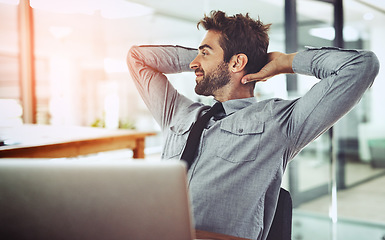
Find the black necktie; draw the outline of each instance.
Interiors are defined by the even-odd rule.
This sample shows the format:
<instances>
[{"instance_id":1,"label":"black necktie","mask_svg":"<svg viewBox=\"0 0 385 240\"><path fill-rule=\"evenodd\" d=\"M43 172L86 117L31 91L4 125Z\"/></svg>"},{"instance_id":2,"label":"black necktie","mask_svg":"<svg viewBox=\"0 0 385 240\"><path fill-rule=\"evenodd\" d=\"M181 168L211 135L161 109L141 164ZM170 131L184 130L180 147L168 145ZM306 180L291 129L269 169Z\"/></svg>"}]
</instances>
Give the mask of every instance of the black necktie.
<instances>
[{"instance_id":1,"label":"black necktie","mask_svg":"<svg viewBox=\"0 0 385 240\"><path fill-rule=\"evenodd\" d=\"M224 110L221 102L216 102L213 107L196 121L196 122L193 126L188 137L186 145L181 157L181 159L186 161L188 166L189 170L193 162L195 155L196 152L199 145L201 135L203 130L207 124L207 123L211 117L225 111Z\"/></svg>"}]
</instances>

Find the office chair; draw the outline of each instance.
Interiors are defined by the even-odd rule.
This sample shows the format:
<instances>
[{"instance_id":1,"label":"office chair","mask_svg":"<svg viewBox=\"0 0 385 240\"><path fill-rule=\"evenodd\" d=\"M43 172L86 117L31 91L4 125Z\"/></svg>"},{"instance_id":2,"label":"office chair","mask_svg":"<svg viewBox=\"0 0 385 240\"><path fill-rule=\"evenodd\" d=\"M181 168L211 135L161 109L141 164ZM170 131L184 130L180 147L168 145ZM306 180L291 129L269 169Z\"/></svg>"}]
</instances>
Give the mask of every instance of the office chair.
<instances>
[{"instance_id":1,"label":"office chair","mask_svg":"<svg viewBox=\"0 0 385 240\"><path fill-rule=\"evenodd\" d=\"M292 199L289 192L281 187L279 197L276 210L270 230L267 237L267 240L291 240L292 220Z\"/></svg>"}]
</instances>

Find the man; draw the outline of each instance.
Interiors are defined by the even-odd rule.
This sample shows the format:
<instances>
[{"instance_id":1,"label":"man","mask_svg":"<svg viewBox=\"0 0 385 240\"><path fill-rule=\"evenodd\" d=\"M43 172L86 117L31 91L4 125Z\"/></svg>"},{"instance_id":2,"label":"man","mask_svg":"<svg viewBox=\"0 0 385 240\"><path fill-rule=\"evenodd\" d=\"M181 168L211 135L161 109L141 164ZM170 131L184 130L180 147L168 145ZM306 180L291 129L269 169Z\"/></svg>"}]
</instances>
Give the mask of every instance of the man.
<instances>
[{"instance_id":1,"label":"man","mask_svg":"<svg viewBox=\"0 0 385 240\"><path fill-rule=\"evenodd\" d=\"M333 48L313 49L291 54L275 53L267 54L268 40L267 31L269 26L240 14L228 18L223 12L217 11L202 19L198 25L203 25L208 30L198 50L176 46L150 46L132 47L127 58L129 69L143 99L162 129L165 137L162 159L183 159L187 148L186 143L194 128L194 123L210 108L200 103L195 102L178 93L168 81L164 74L194 70L196 75L196 93L207 96L214 96L215 100L222 103L224 111L211 118L199 138L188 173L188 180L195 222L197 229L227 234L252 239L266 239L274 214L282 177L288 162L292 159L308 144L327 130L356 104L364 93L371 85L378 71L379 64L375 54L366 51L342 50ZM275 75L283 73L294 73L312 75L322 80L302 97L294 100L271 99L258 102L253 95L255 81L263 81Z\"/></svg>"}]
</instances>

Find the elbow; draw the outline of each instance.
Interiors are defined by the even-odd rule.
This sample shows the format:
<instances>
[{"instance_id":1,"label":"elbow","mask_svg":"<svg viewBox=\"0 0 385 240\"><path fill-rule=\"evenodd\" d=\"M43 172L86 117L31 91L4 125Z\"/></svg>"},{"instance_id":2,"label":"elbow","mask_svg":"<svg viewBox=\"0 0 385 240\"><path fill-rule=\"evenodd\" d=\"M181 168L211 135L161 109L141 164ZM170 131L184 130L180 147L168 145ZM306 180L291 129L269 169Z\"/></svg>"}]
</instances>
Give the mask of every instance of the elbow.
<instances>
[{"instance_id":1,"label":"elbow","mask_svg":"<svg viewBox=\"0 0 385 240\"><path fill-rule=\"evenodd\" d=\"M380 63L375 53L371 51L365 51L362 56L363 58L363 62L365 66L364 65L363 73L365 73L366 77L370 82L370 86L372 85L374 80L378 74L379 73Z\"/></svg>"},{"instance_id":2,"label":"elbow","mask_svg":"<svg viewBox=\"0 0 385 240\"><path fill-rule=\"evenodd\" d=\"M136 58L137 60L137 54L138 56L137 52L138 46L132 46L129 50L126 57L126 62L129 68L130 68L135 61Z\"/></svg>"},{"instance_id":3,"label":"elbow","mask_svg":"<svg viewBox=\"0 0 385 240\"><path fill-rule=\"evenodd\" d=\"M135 82L139 80L141 66L144 66L142 58L141 60L141 55L138 48L140 47L136 46L132 46L129 50L126 57L126 61L129 72L133 81Z\"/></svg>"}]
</instances>

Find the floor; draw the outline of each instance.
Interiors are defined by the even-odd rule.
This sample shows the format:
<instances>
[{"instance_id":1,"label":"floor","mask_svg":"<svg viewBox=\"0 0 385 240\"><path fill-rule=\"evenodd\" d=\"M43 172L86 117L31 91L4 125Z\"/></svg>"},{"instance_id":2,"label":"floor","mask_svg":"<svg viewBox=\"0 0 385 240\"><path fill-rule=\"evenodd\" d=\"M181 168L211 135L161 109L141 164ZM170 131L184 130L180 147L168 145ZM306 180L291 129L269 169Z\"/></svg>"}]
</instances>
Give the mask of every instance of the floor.
<instances>
[{"instance_id":1,"label":"floor","mask_svg":"<svg viewBox=\"0 0 385 240\"><path fill-rule=\"evenodd\" d=\"M354 187L343 190L337 191L337 214L338 218L357 220L368 222L381 223L385 225L385 176L383 176L358 185ZM331 202L330 195L328 195L300 205L298 209L309 212L328 216Z\"/></svg>"},{"instance_id":2,"label":"floor","mask_svg":"<svg viewBox=\"0 0 385 240\"><path fill-rule=\"evenodd\" d=\"M337 191L337 218L357 220L368 222L372 222L385 224L385 168L373 168L370 164L357 161L348 161L345 166L345 183L348 188ZM331 171L331 166L329 161L325 161L315 158L307 158L307 156L297 159L299 162L298 166L299 170L299 188L305 190L330 182ZM303 204L298 207L299 210L329 216L332 202L331 193Z\"/></svg>"}]
</instances>

